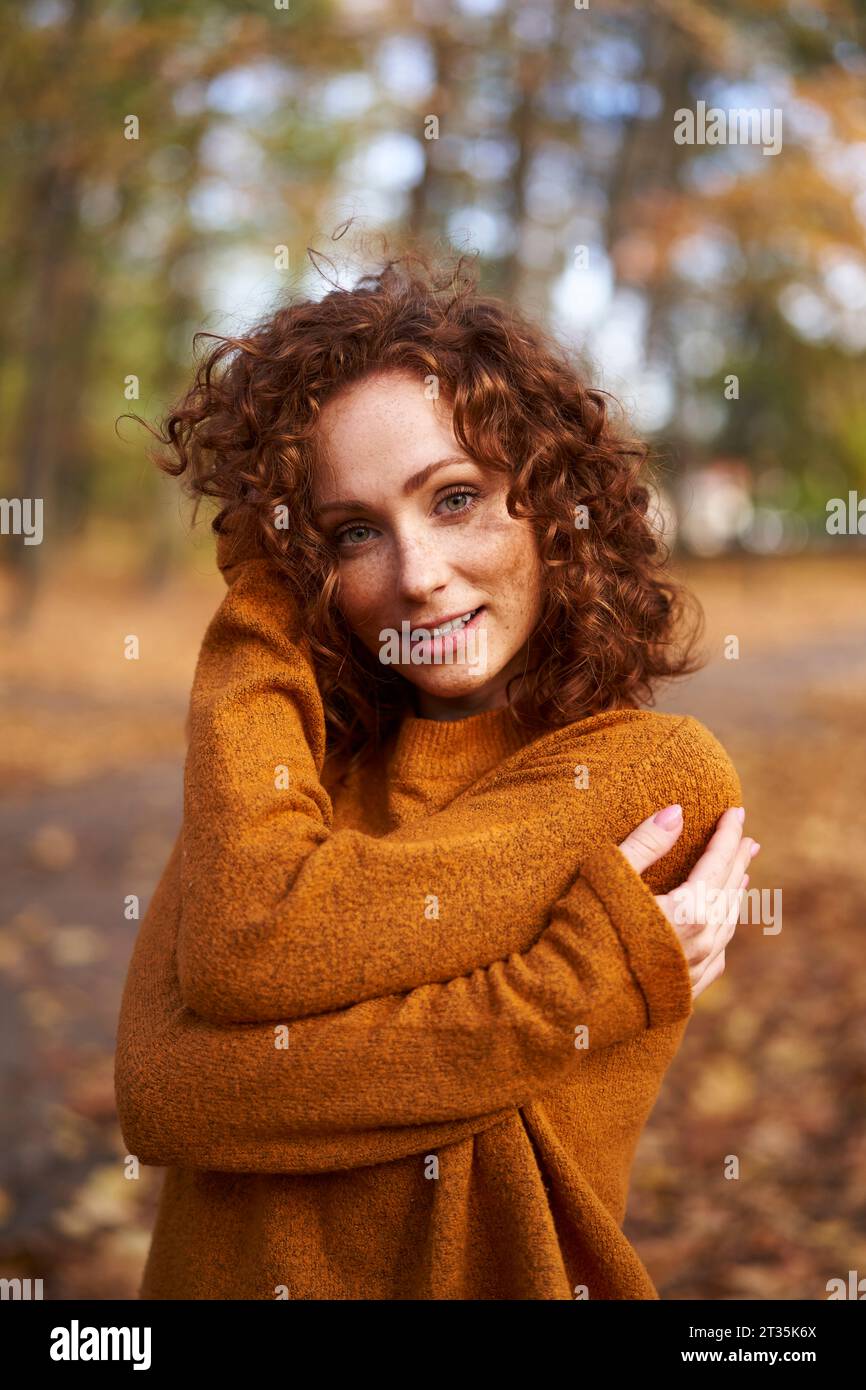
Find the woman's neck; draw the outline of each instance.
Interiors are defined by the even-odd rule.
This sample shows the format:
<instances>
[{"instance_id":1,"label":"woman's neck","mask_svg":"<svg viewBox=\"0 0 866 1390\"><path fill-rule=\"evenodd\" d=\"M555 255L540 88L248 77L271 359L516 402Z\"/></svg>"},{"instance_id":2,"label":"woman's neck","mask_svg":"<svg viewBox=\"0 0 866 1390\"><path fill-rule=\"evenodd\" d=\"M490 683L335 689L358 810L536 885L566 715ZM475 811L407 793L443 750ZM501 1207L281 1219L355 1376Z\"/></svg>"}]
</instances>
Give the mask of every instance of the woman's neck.
<instances>
[{"instance_id":1,"label":"woman's neck","mask_svg":"<svg viewBox=\"0 0 866 1390\"><path fill-rule=\"evenodd\" d=\"M509 702L504 684L500 689L492 692L484 692L476 698L470 697L450 699L434 695L429 692L413 687L410 694L410 713L417 718L440 722L453 722L498 709L508 708Z\"/></svg>"}]
</instances>

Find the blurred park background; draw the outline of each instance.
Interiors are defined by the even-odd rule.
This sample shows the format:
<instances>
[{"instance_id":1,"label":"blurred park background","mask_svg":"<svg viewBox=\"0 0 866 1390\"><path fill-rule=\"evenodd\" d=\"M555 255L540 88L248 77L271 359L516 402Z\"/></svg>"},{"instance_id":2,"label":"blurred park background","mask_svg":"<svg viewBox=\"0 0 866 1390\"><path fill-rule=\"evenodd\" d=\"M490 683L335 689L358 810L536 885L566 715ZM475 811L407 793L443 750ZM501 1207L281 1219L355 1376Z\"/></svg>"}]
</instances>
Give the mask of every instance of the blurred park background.
<instances>
[{"instance_id":1,"label":"blurred park background","mask_svg":"<svg viewBox=\"0 0 866 1390\"><path fill-rule=\"evenodd\" d=\"M627 1229L666 1299L825 1299L828 1279L866 1273L866 878L866 515L857 529L857 503L866 493L866 21L858 0L643 0L293 0L289 3L27 0L0 10L3 45L0 486L3 499L44 499L42 542L27 545L7 506L0 542L2 782L0 1274L43 1278L45 1298L134 1298L146 1251L161 1172L127 1181L113 1095L113 1048L120 993L138 924L123 915L127 894L148 902L180 822L185 710L199 642L223 591L207 526L147 454L154 441L125 411L157 424L193 375L195 332L237 333L288 296L325 293L317 258L346 285L359 275L353 229L401 234L479 254L484 286L545 320L657 448L672 563L706 610L705 670L661 695L658 707L694 713L722 740L742 776L748 832L762 843L751 886L782 891L783 930L740 924L723 978L704 994L636 1155ZM782 145L676 142L675 112L698 106L782 113ZM126 635L139 636L140 659L124 659ZM741 1160L739 1180L723 1177L728 1154ZM844 504L846 524L831 526L833 498Z\"/></svg>"}]
</instances>

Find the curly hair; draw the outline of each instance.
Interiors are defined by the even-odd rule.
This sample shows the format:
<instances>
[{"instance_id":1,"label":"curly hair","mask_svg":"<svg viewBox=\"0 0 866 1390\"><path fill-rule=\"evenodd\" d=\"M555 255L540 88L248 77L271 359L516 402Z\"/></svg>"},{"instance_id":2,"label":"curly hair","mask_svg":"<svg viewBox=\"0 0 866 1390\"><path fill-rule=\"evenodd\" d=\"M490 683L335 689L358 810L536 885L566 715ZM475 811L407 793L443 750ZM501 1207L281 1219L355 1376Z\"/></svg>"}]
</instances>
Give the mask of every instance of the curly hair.
<instances>
[{"instance_id":1,"label":"curly hair","mask_svg":"<svg viewBox=\"0 0 866 1390\"><path fill-rule=\"evenodd\" d=\"M543 610L527 644L525 670L510 701L513 714L533 737L599 712L652 702L658 681L692 673L705 663L692 655L704 618L693 596L665 572L669 553L653 515L649 447L615 432L607 406L608 393L590 386L562 346L517 310L481 292L467 255L437 260L418 250L382 261L351 288L334 287L319 300L304 298L279 307L251 331L238 337L197 332L218 342L198 364L194 382L154 434L174 455L154 460L173 477L186 473L186 490L197 500L214 497L224 504L211 523L216 535L247 536L246 544L273 559L293 587L312 652L325 713L328 757L353 766L381 745L410 708L408 682L397 670L381 665L353 634L338 608L338 555L314 520L311 483L321 454L317 426L323 405L351 384L390 371L416 374L451 406L454 436L469 457L511 478L506 504L510 516L531 520L543 565ZM694 620L685 632L682 621L694 602Z\"/></svg>"}]
</instances>

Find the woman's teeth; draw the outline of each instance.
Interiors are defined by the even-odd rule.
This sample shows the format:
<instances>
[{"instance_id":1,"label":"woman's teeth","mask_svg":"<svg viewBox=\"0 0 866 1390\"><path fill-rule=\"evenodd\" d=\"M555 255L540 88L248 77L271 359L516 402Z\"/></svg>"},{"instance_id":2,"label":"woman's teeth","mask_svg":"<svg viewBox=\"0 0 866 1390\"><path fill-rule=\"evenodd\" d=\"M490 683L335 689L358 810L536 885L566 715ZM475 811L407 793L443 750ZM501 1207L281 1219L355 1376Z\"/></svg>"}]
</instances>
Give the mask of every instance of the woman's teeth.
<instances>
[{"instance_id":1,"label":"woman's teeth","mask_svg":"<svg viewBox=\"0 0 866 1390\"><path fill-rule=\"evenodd\" d=\"M462 616L449 621L440 627L436 627L430 630L432 637L441 636L445 635L452 631L458 630L467 624L477 613L480 609L475 609Z\"/></svg>"}]
</instances>

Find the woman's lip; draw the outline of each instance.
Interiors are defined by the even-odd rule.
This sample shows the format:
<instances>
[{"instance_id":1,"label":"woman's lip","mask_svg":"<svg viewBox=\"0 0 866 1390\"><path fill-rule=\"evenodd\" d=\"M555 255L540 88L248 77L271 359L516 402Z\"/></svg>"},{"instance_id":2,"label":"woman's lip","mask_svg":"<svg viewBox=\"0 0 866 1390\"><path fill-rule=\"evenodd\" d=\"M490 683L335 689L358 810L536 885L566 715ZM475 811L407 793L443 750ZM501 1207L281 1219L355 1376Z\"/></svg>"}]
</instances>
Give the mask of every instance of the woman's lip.
<instances>
[{"instance_id":1,"label":"woman's lip","mask_svg":"<svg viewBox=\"0 0 866 1390\"><path fill-rule=\"evenodd\" d=\"M445 618L441 618L431 622L423 622L419 621L411 624L410 627L411 632L423 630L430 632L433 628L442 626L446 623L462 617L467 612L475 612L484 605L478 605L475 610L471 609L467 610L463 609Z\"/></svg>"},{"instance_id":2,"label":"woman's lip","mask_svg":"<svg viewBox=\"0 0 866 1390\"><path fill-rule=\"evenodd\" d=\"M423 646L434 643L443 643L456 639L460 633L470 631L478 626L482 618L486 613L486 606L481 604L476 611L472 619L463 626L448 633L431 637L428 629L428 635L422 638L416 639L419 645Z\"/></svg>"}]
</instances>

